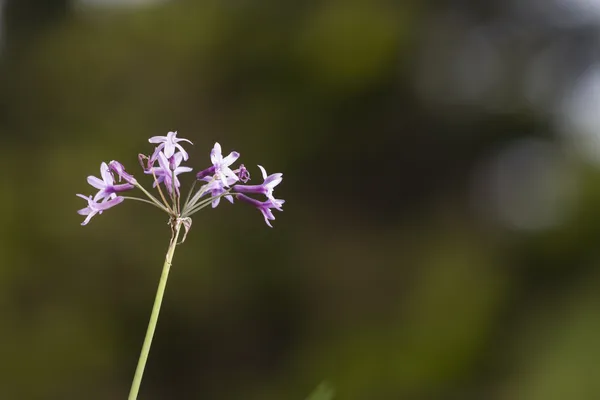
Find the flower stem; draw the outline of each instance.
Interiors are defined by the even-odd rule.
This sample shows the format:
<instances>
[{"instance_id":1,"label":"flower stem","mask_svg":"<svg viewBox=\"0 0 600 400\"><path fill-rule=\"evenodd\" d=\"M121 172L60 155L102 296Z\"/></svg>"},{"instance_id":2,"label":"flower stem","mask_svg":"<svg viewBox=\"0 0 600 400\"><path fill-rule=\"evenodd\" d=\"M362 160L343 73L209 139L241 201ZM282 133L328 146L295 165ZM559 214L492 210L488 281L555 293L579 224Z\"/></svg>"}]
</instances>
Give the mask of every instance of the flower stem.
<instances>
[{"instance_id":1,"label":"flower stem","mask_svg":"<svg viewBox=\"0 0 600 400\"><path fill-rule=\"evenodd\" d=\"M153 203L154 203L166 212L170 213L171 210L165 207L156 197L151 194L142 186L138 183L136 183L136 187L138 187L147 197L151 199Z\"/></svg>"},{"instance_id":2,"label":"flower stem","mask_svg":"<svg viewBox=\"0 0 600 400\"><path fill-rule=\"evenodd\" d=\"M136 400L139 390L154 334L162 302L170 269L170 268L182 223L178 220L174 229L174 233L171 239L163 267L159 283L146 334L130 391L128 400Z\"/></svg>"}]
</instances>

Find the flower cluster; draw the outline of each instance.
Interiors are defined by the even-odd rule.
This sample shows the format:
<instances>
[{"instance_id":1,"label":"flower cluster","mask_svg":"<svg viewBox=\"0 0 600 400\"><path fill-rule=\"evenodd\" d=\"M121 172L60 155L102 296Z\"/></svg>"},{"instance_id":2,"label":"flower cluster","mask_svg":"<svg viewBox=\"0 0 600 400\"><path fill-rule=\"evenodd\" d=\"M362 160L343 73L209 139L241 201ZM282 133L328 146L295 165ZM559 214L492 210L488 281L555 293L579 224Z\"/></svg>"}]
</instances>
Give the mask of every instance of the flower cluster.
<instances>
[{"instance_id":1,"label":"flower cluster","mask_svg":"<svg viewBox=\"0 0 600 400\"><path fill-rule=\"evenodd\" d=\"M86 225L92 217L129 199L149 203L171 215L171 224L182 224L187 231L191 224L191 215L210 204L213 208L218 206L222 197L233 203L235 199L254 207L261 212L268 226L272 227L270 221L275 219L272 210L282 211L283 200L274 198L273 191L282 180L282 173L268 175L264 167L258 164L264 182L257 185L245 185L250 179L249 172L242 163L238 168L231 168L240 156L238 152L233 151L224 158L220 144L216 142L210 153L211 166L197 173L196 180L182 206L180 191L181 184L178 175L194 170L181 164L189 159L189 155L180 142L193 143L186 139L177 138L177 132L170 132L165 136L150 137L149 142L157 145L150 156L140 154L139 159L145 174L153 177L153 186L158 192L158 198L145 189L125 168L120 162L116 161L101 164L100 171L101 178L90 175L87 179L88 183L99 191L93 196L76 195L87 201L87 206L77 212L86 217L81 225ZM123 196L122 193L138 188L147 198L130 197ZM194 193L195 182L202 182L202 186ZM262 201L255 198L250 195L263 195L266 199ZM115 183L115 176L120 183Z\"/></svg>"}]
</instances>

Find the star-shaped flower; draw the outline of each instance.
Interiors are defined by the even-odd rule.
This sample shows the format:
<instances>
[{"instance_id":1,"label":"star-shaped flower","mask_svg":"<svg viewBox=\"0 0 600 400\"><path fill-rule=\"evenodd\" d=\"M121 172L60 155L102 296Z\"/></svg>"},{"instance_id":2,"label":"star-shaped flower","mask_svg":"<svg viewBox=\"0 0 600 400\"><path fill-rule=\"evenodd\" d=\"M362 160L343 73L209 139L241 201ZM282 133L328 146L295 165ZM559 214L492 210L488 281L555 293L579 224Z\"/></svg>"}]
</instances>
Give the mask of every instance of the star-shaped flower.
<instances>
[{"instance_id":1,"label":"star-shaped flower","mask_svg":"<svg viewBox=\"0 0 600 400\"><path fill-rule=\"evenodd\" d=\"M231 184L236 182L240 179L230 167L240 156L239 152L232 151L227 157L223 158L220 144L216 142L210 154L211 161L213 165L197 174L197 180L205 180L202 178L212 175L217 179L221 181L224 186L227 187Z\"/></svg>"},{"instance_id":2,"label":"star-shaped flower","mask_svg":"<svg viewBox=\"0 0 600 400\"><path fill-rule=\"evenodd\" d=\"M94 202L106 198L113 199L117 196L116 193L132 189L134 186L129 183L115 185L113 176L110 171L108 165L104 162L102 162L100 169L102 180L94 176L88 176L87 181L90 185L99 190L98 192L94 197Z\"/></svg>"},{"instance_id":3,"label":"star-shaped flower","mask_svg":"<svg viewBox=\"0 0 600 400\"><path fill-rule=\"evenodd\" d=\"M151 143L159 144L156 148L154 153L150 159L153 163L157 158L160 151L164 149L164 153L167 158L169 158L175 154L175 150L178 149L182 154L184 160L188 160L189 156L185 150L178 142L184 141L192 144L192 142L186 139L176 137L177 133L176 131L174 132L168 132L167 136L155 136L150 138L149 141Z\"/></svg>"},{"instance_id":4,"label":"star-shaped flower","mask_svg":"<svg viewBox=\"0 0 600 400\"><path fill-rule=\"evenodd\" d=\"M87 197L81 194L76 195L88 201L88 206L82 209L78 210L78 214L87 216L81 225L86 225L91 219L94 215L99 214L106 210L119 204L125 200L124 198L119 196L99 203L91 196Z\"/></svg>"}]
</instances>

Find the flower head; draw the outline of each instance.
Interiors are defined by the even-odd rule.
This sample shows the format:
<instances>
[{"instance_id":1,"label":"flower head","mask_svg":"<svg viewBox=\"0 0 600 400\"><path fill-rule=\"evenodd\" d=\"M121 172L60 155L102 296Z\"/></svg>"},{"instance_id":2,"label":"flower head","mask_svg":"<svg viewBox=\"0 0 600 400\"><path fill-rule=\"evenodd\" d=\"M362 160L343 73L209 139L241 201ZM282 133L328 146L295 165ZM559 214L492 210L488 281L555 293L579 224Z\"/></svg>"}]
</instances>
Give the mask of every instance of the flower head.
<instances>
[{"instance_id":1,"label":"flower head","mask_svg":"<svg viewBox=\"0 0 600 400\"><path fill-rule=\"evenodd\" d=\"M167 158L169 158L174 155L176 148L182 153L184 160L188 160L189 156L187 152L184 149L178 142L184 141L192 144L192 142L186 139L176 137L177 133L176 131L174 132L168 132L167 136L155 136L150 138L149 141L151 143L157 143L159 144L156 148L154 153L151 158L152 162L156 160L160 151L164 149L164 153Z\"/></svg>"},{"instance_id":2,"label":"flower head","mask_svg":"<svg viewBox=\"0 0 600 400\"><path fill-rule=\"evenodd\" d=\"M113 176L110 171L108 165L104 162L102 162L100 169L102 180L94 176L88 176L87 181L90 185L99 190L97 194L94 197L94 202L105 198L113 199L117 196L116 193L132 189L134 186L130 183L115 185Z\"/></svg>"},{"instance_id":3,"label":"flower head","mask_svg":"<svg viewBox=\"0 0 600 400\"><path fill-rule=\"evenodd\" d=\"M113 160L109 163L101 162L100 177L88 176L87 182L99 191L89 197L77 194L88 202L87 206L77 212L86 217L82 225L88 224L92 217L128 199L138 200L155 206L168 214L173 233L184 224L186 234L191 225L191 215L210 205L214 208L218 206L222 197L234 204L235 196L239 201L251 204L261 212L268 226L272 228L271 221L275 219L272 210L282 211L283 200L274 198L274 190L282 181L283 173L267 174L266 169L259 165L264 182L257 185L248 185L250 173L242 163L237 167L232 166L241 155L234 150L224 157L220 143L216 142L210 152L211 166L197 173L195 178L205 183L197 191L193 185L184 202L180 196L180 182L178 176L183 173L192 171L192 168L180 164L189 157L181 142L193 143L187 139L177 138L177 132L168 132L166 136L153 136L148 141L157 145L151 155L139 154L138 158L144 174L153 176L153 187L158 189L159 196L152 195L119 161ZM147 198L118 196L120 192L138 188ZM259 201L250 195L265 195L266 201ZM117 177L120 184L114 183Z\"/></svg>"},{"instance_id":4,"label":"flower head","mask_svg":"<svg viewBox=\"0 0 600 400\"><path fill-rule=\"evenodd\" d=\"M99 214L108 209L124 201L124 198L119 196L99 203L91 196L87 197L81 194L76 195L88 201L88 206L82 209L78 210L78 214L87 216L81 225L86 225L91 219L94 215Z\"/></svg>"}]
</instances>

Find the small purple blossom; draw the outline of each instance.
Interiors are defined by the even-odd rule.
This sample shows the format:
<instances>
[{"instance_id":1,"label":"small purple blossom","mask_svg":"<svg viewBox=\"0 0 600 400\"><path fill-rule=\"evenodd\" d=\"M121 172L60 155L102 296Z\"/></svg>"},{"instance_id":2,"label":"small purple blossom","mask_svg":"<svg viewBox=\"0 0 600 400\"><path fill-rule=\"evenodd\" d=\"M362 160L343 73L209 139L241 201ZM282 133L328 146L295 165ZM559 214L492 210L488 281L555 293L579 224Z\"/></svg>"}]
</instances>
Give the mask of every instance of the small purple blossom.
<instances>
[{"instance_id":1,"label":"small purple blossom","mask_svg":"<svg viewBox=\"0 0 600 400\"><path fill-rule=\"evenodd\" d=\"M150 138L149 141L151 143L159 144L156 148L154 153L151 158L152 163L156 160L158 156L160 151L162 150L167 158L169 158L175 154L175 150L178 149L182 154L184 160L188 160L189 156L187 152L184 149L178 142L184 141L193 144L192 142L186 139L176 137L177 133L176 131L174 132L168 132L167 136L155 136Z\"/></svg>"},{"instance_id":2,"label":"small purple blossom","mask_svg":"<svg viewBox=\"0 0 600 400\"><path fill-rule=\"evenodd\" d=\"M123 179L128 183L133 185L137 185L137 180L130 174L126 172L125 168L120 162L113 160L108 165L109 169L116 173L119 178L120 183L122 178Z\"/></svg>"},{"instance_id":3,"label":"small purple blossom","mask_svg":"<svg viewBox=\"0 0 600 400\"><path fill-rule=\"evenodd\" d=\"M163 152L158 152L158 159L159 167L154 167L150 170L145 172L150 175L153 171L156 178L153 187L157 187L155 186L163 182L170 194L173 188L173 178L174 176L175 189L178 194L179 191L180 183L177 177L179 174L192 171L192 168L180 166L184 156L182 153L175 153L169 160Z\"/></svg>"},{"instance_id":4,"label":"small purple blossom","mask_svg":"<svg viewBox=\"0 0 600 400\"><path fill-rule=\"evenodd\" d=\"M276 186L282 181L282 173L278 173L272 174L267 176L266 170L262 166L258 165L262 173L264 181L261 185L235 185L233 188L234 191L241 193L259 194L263 194L270 200L276 200L273 196L273 191Z\"/></svg>"},{"instance_id":5,"label":"small purple blossom","mask_svg":"<svg viewBox=\"0 0 600 400\"><path fill-rule=\"evenodd\" d=\"M81 194L76 195L88 201L88 206L82 209L78 210L78 214L87 216L81 225L86 225L91 219L94 215L99 214L106 210L119 204L124 201L124 198L119 196L99 203L91 196L87 197Z\"/></svg>"},{"instance_id":6,"label":"small purple blossom","mask_svg":"<svg viewBox=\"0 0 600 400\"><path fill-rule=\"evenodd\" d=\"M113 176L110 171L108 165L104 162L102 162L100 169L102 180L94 176L88 176L87 181L90 185L99 190L97 194L94 197L94 202L105 198L113 199L117 196L116 193L132 189L134 186L130 183L115 185Z\"/></svg>"},{"instance_id":7,"label":"small purple blossom","mask_svg":"<svg viewBox=\"0 0 600 400\"><path fill-rule=\"evenodd\" d=\"M279 211L283 211L282 206L285 202L284 200L276 199L269 199L266 201L262 202L247 196L243 194L238 194L237 196L240 201L247 203L255 207L262 213L264 218L267 225L272 228L270 220L276 220L271 210L271 208L275 209Z\"/></svg>"},{"instance_id":8,"label":"small purple blossom","mask_svg":"<svg viewBox=\"0 0 600 400\"><path fill-rule=\"evenodd\" d=\"M230 167L240 156L239 152L232 151L227 157L223 158L220 144L216 142L210 154L211 161L214 165L196 174L198 181L210 175L214 175L216 179L221 180L224 186L228 187L232 179L234 183L240 179Z\"/></svg>"},{"instance_id":9,"label":"small purple blossom","mask_svg":"<svg viewBox=\"0 0 600 400\"><path fill-rule=\"evenodd\" d=\"M250 179L250 174L249 172L244 165L245 164L240 164L240 166L237 171L233 171L236 172L241 182L244 183L248 182Z\"/></svg>"}]
</instances>

